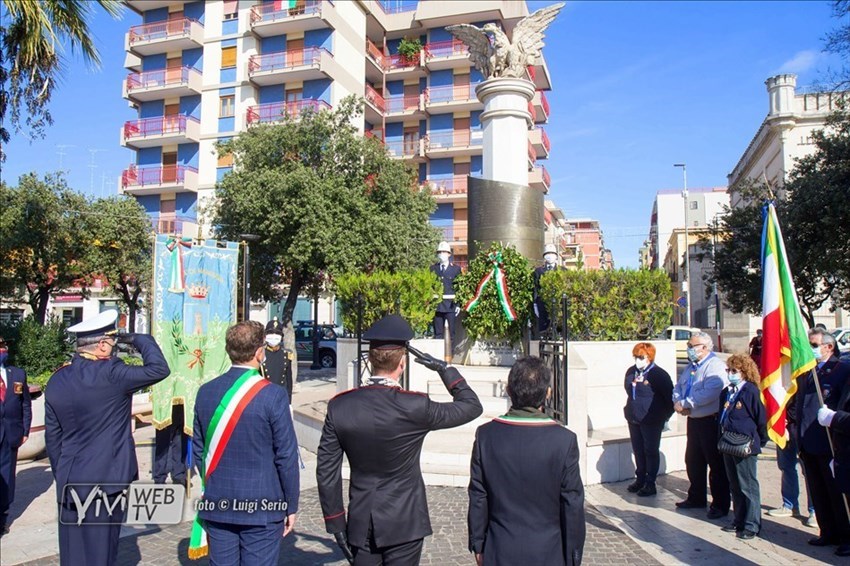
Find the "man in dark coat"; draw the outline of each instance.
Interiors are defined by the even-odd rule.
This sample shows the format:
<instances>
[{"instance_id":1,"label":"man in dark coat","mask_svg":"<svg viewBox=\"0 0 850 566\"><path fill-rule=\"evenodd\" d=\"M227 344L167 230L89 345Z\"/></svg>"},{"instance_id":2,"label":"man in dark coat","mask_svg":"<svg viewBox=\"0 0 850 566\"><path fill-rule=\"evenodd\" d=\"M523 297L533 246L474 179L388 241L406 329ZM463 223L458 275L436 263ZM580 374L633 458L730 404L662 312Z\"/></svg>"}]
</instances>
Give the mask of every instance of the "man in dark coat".
<instances>
[{"instance_id":1,"label":"man in dark coat","mask_svg":"<svg viewBox=\"0 0 850 566\"><path fill-rule=\"evenodd\" d=\"M581 563L586 532L584 512L584 493L579 467L579 452L576 435L545 415L541 410L546 398L551 394L549 370L539 358L527 357L516 362L509 373L507 389L512 405L508 413L478 428L472 454L468 518L469 548L479 565L520 564L559 566L575 566Z\"/></svg>"},{"instance_id":2,"label":"man in dark coat","mask_svg":"<svg viewBox=\"0 0 850 566\"><path fill-rule=\"evenodd\" d=\"M823 426L827 427L832 434L835 451L834 459L830 465L834 473L834 477L839 490L846 499L850 495L850 387L846 384L834 410L824 405L818 411L818 422ZM841 556L850 555L850 545L843 544L837 548L836 553Z\"/></svg>"},{"instance_id":3,"label":"man in dark coat","mask_svg":"<svg viewBox=\"0 0 850 566\"><path fill-rule=\"evenodd\" d=\"M123 512L110 512L105 508L120 504L121 492L129 483L138 479L138 467L130 424L133 393L166 378L170 370L159 347L151 336L138 334L116 335L117 310L109 310L69 328L69 332L76 333L77 351L71 362L58 370L51 378L45 393L46 446L56 484L59 509L59 539L60 565L115 565ZM118 338L136 347L145 363L142 367L129 366L113 355ZM85 502L95 484L100 485L97 499L109 500L102 505L90 505L86 511L77 507L76 500Z\"/></svg>"},{"instance_id":4,"label":"man in dark coat","mask_svg":"<svg viewBox=\"0 0 850 566\"><path fill-rule=\"evenodd\" d=\"M293 359L292 352L283 348L281 344L283 336L283 326L275 316L266 326L265 334L265 356L262 363L261 370L264 377L274 383L283 387L287 390L289 402L291 403L293 391L293 383L291 366Z\"/></svg>"},{"instance_id":5,"label":"man in dark coat","mask_svg":"<svg viewBox=\"0 0 850 566\"><path fill-rule=\"evenodd\" d=\"M471 421L484 412L477 396L457 370L430 356L416 353L418 362L437 372L453 398L451 403L432 402L427 395L403 390L398 381L406 368L405 345L414 336L409 324L398 315L389 315L376 323L362 336L370 342L369 358L372 374L368 385L336 395L329 403L318 451L317 472L319 495L327 531L333 534L346 556L358 566L383 564L387 566L418 564L424 537L432 533L420 463L420 455L424 439L429 431L455 427ZM343 455L347 456L350 467L349 512L346 520L341 476Z\"/></svg>"},{"instance_id":6,"label":"man in dark coat","mask_svg":"<svg viewBox=\"0 0 850 566\"><path fill-rule=\"evenodd\" d=\"M437 250L438 262L430 266L430 270L435 273L441 281L443 288L442 301L438 304L433 321L435 338L444 339L444 328L446 321L448 324L452 347L454 348L456 336L456 319L459 312L459 307L455 301L454 281L461 273L460 267L450 263L451 250L448 242L440 242Z\"/></svg>"},{"instance_id":7,"label":"man in dark coat","mask_svg":"<svg viewBox=\"0 0 850 566\"><path fill-rule=\"evenodd\" d=\"M537 322L536 329L536 335L538 336L550 328L550 319L545 302L540 294L540 280L545 273L558 269L558 255L555 245L551 244L546 244L544 248L544 265L536 268L533 273L533 308Z\"/></svg>"},{"instance_id":8,"label":"man in dark coat","mask_svg":"<svg viewBox=\"0 0 850 566\"><path fill-rule=\"evenodd\" d=\"M193 440L193 459L203 480L203 506L198 514L206 533L211 564L254 566L270 566L278 564L281 539L294 529L298 508L300 484L297 441L288 407L289 401L285 389L261 377L258 371L265 353L263 325L254 321L245 321L230 327L226 335L226 350L233 365L226 373L201 386L196 398ZM190 544L190 558L202 557L206 551L201 543L196 554Z\"/></svg>"},{"instance_id":9,"label":"man in dark coat","mask_svg":"<svg viewBox=\"0 0 850 566\"><path fill-rule=\"evenodd\" d=\"M818 421L818 412L821 407L814 379L818 379L824 402L829 409L835 410L850 377L850 366L838 361L835 338L825 330L815 328L809 332L809 340L818 363L816 370L798 378L798 387L796 396L796 420L798 444L809 490L810 489L821 536L808 540L809 544L816 546L839 545L838 549L843 555L850 555L850 524L839 487L830 466L832 455L826 429Z\"/></svg>"},{"instance_id":10,"label":"man in dark coat","mask_svg":"<svg viewBox=\"0 0 850 566\"><path fill-rule=\"evenodd\" d=\"M22 369L8 365L8 349L4 339L0 336L0 536L9 532L9 526L7 520L8 510L14 499L16 463L18 448L27 441L32 418L31 403L26 373Z\"/></svg>"}]
</instances>

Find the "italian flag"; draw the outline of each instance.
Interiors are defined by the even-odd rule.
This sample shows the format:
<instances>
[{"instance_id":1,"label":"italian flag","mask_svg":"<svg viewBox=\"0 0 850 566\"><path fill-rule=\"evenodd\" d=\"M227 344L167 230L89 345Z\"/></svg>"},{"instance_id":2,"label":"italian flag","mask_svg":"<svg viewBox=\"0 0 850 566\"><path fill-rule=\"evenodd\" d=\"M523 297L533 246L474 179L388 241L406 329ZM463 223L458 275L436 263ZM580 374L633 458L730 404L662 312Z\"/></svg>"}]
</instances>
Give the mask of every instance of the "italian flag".
<instances>
[{"instance_id":1,"label":"italian flag","mask_svg":"<svg viewBox=\"0 0 850 566\"><path fill-rule=\"evenodd\" d=\"M761 359L761 376L760 387L762 401L766 407L768 436L781 448L785 448L786 416L786 405L796 391L796 378L815 367L816 362L808 340L807 330L803 321L775 208L772 202L765 205L762 241L763 312L763 335ZM784 385L787 381L789 385L787 391Z\"/></svg>"}]
</instances>

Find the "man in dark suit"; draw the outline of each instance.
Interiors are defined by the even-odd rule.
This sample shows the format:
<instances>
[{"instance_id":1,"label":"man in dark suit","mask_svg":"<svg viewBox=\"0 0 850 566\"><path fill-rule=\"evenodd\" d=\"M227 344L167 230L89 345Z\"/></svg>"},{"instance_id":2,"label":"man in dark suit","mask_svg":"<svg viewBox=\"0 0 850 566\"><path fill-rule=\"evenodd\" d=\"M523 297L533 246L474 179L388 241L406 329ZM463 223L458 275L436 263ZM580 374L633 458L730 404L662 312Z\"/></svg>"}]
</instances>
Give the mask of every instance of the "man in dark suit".
<instances>
[{"instance_id":1,"label":"man in dark suit","mask_svg":"<svg viewBox=\"0 0 850 566\"><path fill-rule=\"evenodd\" d=\"M430 270L435 273L441 281L443 288L442 300L437 307L433 321L435 338L443 340L445 323L448 322L449 332L452 346L454 349L456 336L456 319L460 309L455 301L454 280L462 273L459 266L450 263L451 249L448 243L444 241L438 245L437 254L438 262L431 265Z\"/></svg>"},{"instance_id":2,"label":"man in dark suit","mask_svg":"<svg viewBox=\"0 0 850 566\"><path fill-rule=\"evenodd\" d=\"M370 341L369 358L373 375L367 385L338 395L329 402L317 456L317 474L319 495L327 531L333 534L349 561L359 566L376 565L418 565L424 537L432 533L419 459L424 439L429 431L450 428L472 421L484 411L477 396L457 370L430 356L415 352L418 362L437 372L453 398L449 403L432 402L427 395L401 389L398 381L406 368L405 345L414 336L409 324L398 315L390 315L375 323L362 337ZM350 468L349 513L346 522L341 475L343 455L347 456Z\"/></svg>"},{"instance_id":3,"label":"man in dark suit","mask_svg":"<svg viewBox=\"0 0 850 566\"><path fill-rule=\"evenodd\" d=\"M32 418L31 403L26 374L22 369L8 365L8 349L4 339L0 336L0 537L9 532L9 526L7 520L8 510L14 499L15 485L15 473L18 448L27 441Z\"/></svg>"},{"instance_id":4,"label":"man in dark suit","mask_svg":"<svg viewBox=\"0 0 850 566\"><path fill-rule=\"evenodd\" d=\"M832 455L826 429L818 421L818 412L821 407L816 388L814 371L798 378L798 389L796 395L796 421L798 445L808 487L811 491L812 498L821 536L808 540L809 544L816 546L839 545L837 551L843 556L850 556L850 525L840 490L830 466ZM809 332L809 340L818 363L816 371L825 405L832 410L836 408L850 377L850 367L838 361L835 338L825 330L816 328Z\"/></svg>"},{"instance_id":5,"label":"man in dark suit","mask_svg":"<svg viewBox=\"0 0 850 566\"><path fill-rule=\"evenodd\" d=\"M540 294L540 280L545 273L558 269L558 255L555 245L551 244L546 244L544 248L544 265L536 268L533 273L533 308L537 322L535 335L539 337L544 332L550 327L550 320L545 302Z\"/></svg>"},{"instance_id":6,"label":"man in dark suit","mask_svg":"<svg viewBox=\"0 0 850 566\"><path fill-rule=\"evenodd\" d=\"M832 432L835 451L834 460L830 463L837 486L845 500L850 494L850 386L845 383L841 396L836 405L834 410L824 405L818 411L817 415L819 424L829 429L828 433ZM838 546L836 554L840 556L850 556L850 545L843 544Z\"/></svg>"},{"instance_id":7,"label":"man in dark suit","mask_svg":"<svg viewBox=\"0 0 850 566\"><path fill-rule=\"evenodd\" d=\"M67 329L76 335L77 352L71 362L59 369L51 378L45 392L46 446L57 488L60 562L63 566L115 564L123 511L110 512L105 509L119 504L123 488L138 477L138 467L130 424L133 392L165 379L170 371L161 351L151 336L136 334L116 335L117 310L109 310ZM118 339L134 346L141 354L144 363L142 367L129 366L113 355ZM76 501L85 502L95 484L100 486L97 500L109 500L101 505L80 509Z\"/></svg>"},{"instance_id":8,"label":"man in dark suit","mask_svg":"<svg viewBox=\"0 0 850 566\"><path fill-rule=\"evenodd\" d=\"M196 397L193 442L193 457L203 481L203 499L199 506L197 529L205 530L211 564L257 566L278 564L281 539L291 532L295 524L299 498L298 446L288 406L289 400L285 389L262 377L258 371L265 353L265 335L263 325L254 321L244 321L227 330L225 348L233 365L226 373L201 386ZM207 553L202 543L194 547L194 540L189 550L191 559Z\"/></svg>"},{"instance_id":9,"label":"man in dark suit","mask_svg":"<svg viewBox=\"0 0 850 566\"><path fill-rule=\"evenodd\" d=\"M289 401L291 403L293 391L292 367L293 355L291 351L283 348L281 344L283 336L283 327L276 316L272 321L268 322L265 329L266 337L265 355L261 367L261 372L264 377L286 389Z\"/></svg>"},{"instance_id":10,"label":"man in dark suit","mask_svg":"<svg viewBox=\"0 0 850 566\"><path fill-rule=\"evenodd\" d=\"M539 358L529 357L517 361L509 372L507 389L512 405L508 413L478 428L472 454L468 519L469 547L479 565L516 564L538 564L575 566L581 563L586 533L584 510L584 493L579 467L579 453L576 435L542 413L542 406L551 392L549 370Z\"/></svg>"}]
</instances>

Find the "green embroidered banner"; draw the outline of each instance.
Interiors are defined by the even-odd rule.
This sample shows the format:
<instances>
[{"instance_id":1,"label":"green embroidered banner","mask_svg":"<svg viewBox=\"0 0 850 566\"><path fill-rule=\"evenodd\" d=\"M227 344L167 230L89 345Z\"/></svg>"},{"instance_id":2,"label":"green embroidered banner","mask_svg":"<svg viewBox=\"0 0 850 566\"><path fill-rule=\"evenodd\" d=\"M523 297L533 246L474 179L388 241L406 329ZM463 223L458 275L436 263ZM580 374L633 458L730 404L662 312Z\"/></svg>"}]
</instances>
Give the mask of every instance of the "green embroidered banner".
<instances>
[{"instance_id":1,"label":"green embroidered banner","mask_svg":"<svg viewBox=\"0 0 850 566\"><path fill-rule=\"evenodd\" d=\"M184 432L191 435L194 416L194 401L199 387L205 382L225 372L231 366L225 350L225 334L228 327L236 322L238 244L234 242L218 242L210 240L200 244L189 239L158 235L155 249L152 334L162 349L171 370L171 375L152 387L153 423L155 428L161 429L171 425L171 406L183 403L185 414Z\"/></svg>"}]
</instances>

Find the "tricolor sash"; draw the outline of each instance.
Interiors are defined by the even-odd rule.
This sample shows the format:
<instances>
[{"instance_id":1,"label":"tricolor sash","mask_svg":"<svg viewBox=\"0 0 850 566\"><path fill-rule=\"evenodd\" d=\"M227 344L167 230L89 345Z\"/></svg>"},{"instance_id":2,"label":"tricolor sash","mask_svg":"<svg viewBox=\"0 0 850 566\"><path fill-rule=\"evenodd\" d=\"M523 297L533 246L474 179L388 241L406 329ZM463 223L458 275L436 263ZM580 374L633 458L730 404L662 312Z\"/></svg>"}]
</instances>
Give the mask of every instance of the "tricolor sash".
<instances>
[{"instance_id":1,"label":"tricolor sash","mask_svg":"<svg viewBox=\"0 0 850 566\"><path fill-rule=\"evenodd\" d=\"M216 468L245 409L261 389L271 383L261 377L257 369L250 369L240 376L224 395L214 413L207 430L203 452L199 463L202 492L206 483ZM207 534L202 520L197 514L191 532L188 555L191 560L200 558L208 554Z\"/></svg>"}]
</instances>

